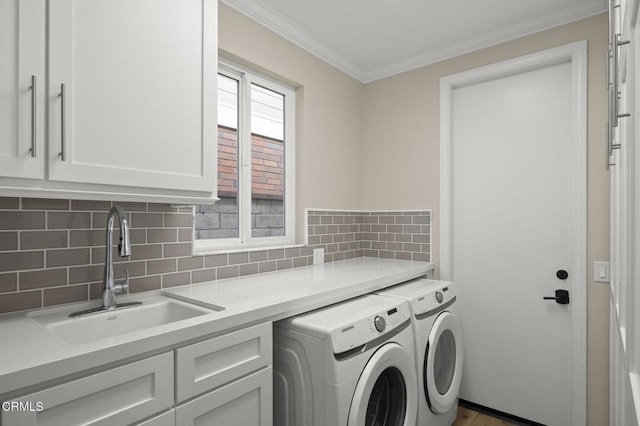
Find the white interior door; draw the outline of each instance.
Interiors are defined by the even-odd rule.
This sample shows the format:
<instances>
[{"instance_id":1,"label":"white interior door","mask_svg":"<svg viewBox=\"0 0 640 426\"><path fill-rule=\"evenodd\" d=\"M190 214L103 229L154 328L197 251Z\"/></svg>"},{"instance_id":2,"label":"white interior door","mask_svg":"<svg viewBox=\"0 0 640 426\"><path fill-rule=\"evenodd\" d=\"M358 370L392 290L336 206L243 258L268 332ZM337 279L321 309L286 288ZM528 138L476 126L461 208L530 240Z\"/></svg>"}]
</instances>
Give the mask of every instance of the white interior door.
<instances>
[{"instance_id":1,"label":"white interior door","mask_svg":"<svg viewBox=\"0 0 640 426\"><path fill-rule=\"evenodd\" d=\"M492 76L487 73L483 78L452 88L451 93L450 147L449 254L442 259L449 262L447 279L455 280L459 290L458 305L463 333L465 353L460 398L540 423L559 426L581 423L573 393L583 394L574 381L581 357L576 360L575 309L583 310L584 276L584 229L580 229L584 212L584 157L575 153L580 151L575 117L581 109L576 103L575 65L569 57L561 61L555 60ZM543 296L555 296L555 289L569 290L570 304L559 304L552 300L543 300ZM568 279L559 279L556 273L561 270L568 271Z\"/></svg>"}]
</instances>

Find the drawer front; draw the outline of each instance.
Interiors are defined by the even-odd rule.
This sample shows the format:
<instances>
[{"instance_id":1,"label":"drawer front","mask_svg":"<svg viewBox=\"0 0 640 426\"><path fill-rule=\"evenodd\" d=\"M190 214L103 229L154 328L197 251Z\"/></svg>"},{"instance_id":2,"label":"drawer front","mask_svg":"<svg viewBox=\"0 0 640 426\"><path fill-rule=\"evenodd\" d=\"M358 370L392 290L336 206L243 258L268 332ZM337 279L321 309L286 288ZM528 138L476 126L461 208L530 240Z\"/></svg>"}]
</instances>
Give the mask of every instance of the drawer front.
<instances>
[{"instance_id":1,"label":"drawer front","mask_svg":"<svg viewBox=\"0 0 640 426\"><path fill-rule=\"evenodd\" d=\"M169 411L142 422L136 424L135 426L175 426L176 417L175 408Z\"/></svg>"},{"instance_id":2,"label":"drawer front","mask_svg":"<svg viewBox=\"0 0 640 426\"><path fill-rule=\"evenodd\" d=\"M271 426L273 422L272 394L273 372L271 366L252 374L199 397L176 408L176 426Z\"/></svg>"},{"instance_id":3,"label":"drawer front","mask_svg":"<svg viewBox=\"0 0 640 426\"><path fill-rule=\"evenodd\" d=\"M215 388L268 365L272 365L272 324L268 322L254 326L176 350L177 380L177 402L182 401Z\"/></svg>"},{"instance_id":4,"label":"drawer front","mask_svg":"<svg viewBox=\"0 0 640 426\"><path fill-rule=\"evenodd\" d=\"M30 394L14 400L23 407L32 406L32 411L2 411L2 426L18 426L98 425L122 425L134 423L172 406L174 398L173 390L174 384L173 353L170 352L119 367Z\"/></svg>"}]
</instances>

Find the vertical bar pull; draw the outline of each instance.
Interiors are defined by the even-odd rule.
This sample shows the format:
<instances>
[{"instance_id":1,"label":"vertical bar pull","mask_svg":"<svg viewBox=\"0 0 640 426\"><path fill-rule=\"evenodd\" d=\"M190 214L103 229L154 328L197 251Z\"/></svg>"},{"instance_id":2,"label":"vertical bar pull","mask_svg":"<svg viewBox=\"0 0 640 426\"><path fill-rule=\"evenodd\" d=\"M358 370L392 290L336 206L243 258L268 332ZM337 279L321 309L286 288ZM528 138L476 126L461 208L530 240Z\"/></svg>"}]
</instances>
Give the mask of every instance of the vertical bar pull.
<instances>
[{"instance_id":1,"label":"vertical bar pull","mask_svg":"<svg viewBox=\"0 0 640 426\"><path fill-rule=\"evenodd\" d=\"M606 161L606 170L608 171L610 168L610 166L615 166L615 162L614 164L611 160L611 156L613 155L613 150L617 149L621 149L621 144L613 144L613 134L614 130L611 126L609 121L606 121L606 153L605 157Z\"/></svg>"},{"instance_id":2,"label":"vertical bar pull","mask_svg":"<svg viewBox=\"0 0 640 426\"><path fill-rule=\"evenodd\" d=\"M60 156L62 161L66 161L66 122L65 99L65 85L63 82L60 86L61 110L61 147Z\"/></svg>"},{"instance_id":3,"label":"vertical bar pull","mask_svg":"<svg viewBox=\"0 0 640 426\"><path fill-rule=\"evenodd\" d=\"M629 44L629 40L619 40L619 34L614 34L612 40L612 84L610 88L610 100L613 110L610 114L611 127L617 127L619 118L627 117L631 116L627 113L620 113L618 102L620 93L618 87L618 61L619 53L618 51L619 47Z\"/></svg>"},{"instance_id":4,"label":"vertical bar pull","mask_svg":"<svg viewBox=\"0 0 640 426\"><path fill-rule=\"evenodd\" d=\"M609 121L606 121L606 142L605 149L606 153L605 158L606 170L608 171L610 170L610 166L614 165L616 165L611 163L611 157L610 159L611 151L610 147L611 145L611 133L610 128Z\"/></svg>"},{"instance_id":5,"label":"vertical bar pull","mask_svg":"<svg viewBox=\"0 0 640 426\"><path fill-rule=\"evenodd\" d=\"M37 95L36 76L32 74L31 79L31 84L30 88L31 92L31 145L29 150L31 154L31 157L36 157L36 118L36 105Z\"/></svg>"}]
</instances>

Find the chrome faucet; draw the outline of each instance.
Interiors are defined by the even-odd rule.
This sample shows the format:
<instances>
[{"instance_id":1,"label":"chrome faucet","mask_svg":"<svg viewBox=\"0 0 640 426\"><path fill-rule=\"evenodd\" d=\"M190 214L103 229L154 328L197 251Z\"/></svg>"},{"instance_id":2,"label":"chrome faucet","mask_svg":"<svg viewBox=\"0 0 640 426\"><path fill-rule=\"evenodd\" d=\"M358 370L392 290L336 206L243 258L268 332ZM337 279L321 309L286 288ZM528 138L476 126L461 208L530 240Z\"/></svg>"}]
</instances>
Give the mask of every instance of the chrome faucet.
<instances>
[{"instance_id":1,"label":"chrome faucet","mask_svg":"<svg viewBox=\"0 0 640 426\"><path fill-rule=\"evenodd\" d=\"M73 317L132 306L143 304L140 301L116 304L116 294L122 293L128 290L129 286L129 271L125 268L126 279L121 283L116 284L114 280L112 251L113 241L114 223L117 216L119 224L120 234L118 248L119 256L126 257L131 255L131 251L129 233L129 227L125 212L120 206L114 205L108 214L106 234L106 252L102 298L102 305L97 307L73 313L68 316Z\"/></svg>"},{"instance_id":2,"label":"chrome faucet","mask_svg":"<svg viewBox=\"0 0 640 426\"><path fill-rule=\"evenodd\" d=\"M120 206L114 205L110 210L107 221L106 240L106 256L103 282L104 286L102 296L102 307L106 309L112 309L116 304L116 294L127 291L129 286L129 272L125 269L126 279L121 283L115 284L114 279L112 252L114 223L116 215L119 221L120 233L120 241L118 245L119 257L126 257L131 255L131 251L129 235L129 225L124 211Z\"/></svg>"}]
</instances>

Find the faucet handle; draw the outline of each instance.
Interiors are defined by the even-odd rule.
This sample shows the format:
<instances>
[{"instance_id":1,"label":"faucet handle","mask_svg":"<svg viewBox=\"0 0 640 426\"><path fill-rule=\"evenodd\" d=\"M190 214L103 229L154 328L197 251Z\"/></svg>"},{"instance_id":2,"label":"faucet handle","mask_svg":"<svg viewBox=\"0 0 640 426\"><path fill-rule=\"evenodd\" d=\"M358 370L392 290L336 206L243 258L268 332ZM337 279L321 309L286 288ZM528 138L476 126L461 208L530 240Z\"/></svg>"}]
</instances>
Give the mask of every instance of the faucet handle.
<instances>
[{"instance_id":1,"label":"faucet handle","mask_svg":"<svg viewBox=\"0 0 640 426\"><path fill-rule=\"evenodd\" d=\"M129 287L129 280L130 276L127 268L125 268L124 271L126 276L123 282L114 285L114 293L117 294L122 293L128 291Z\"/></svg>"}]
</instances>

